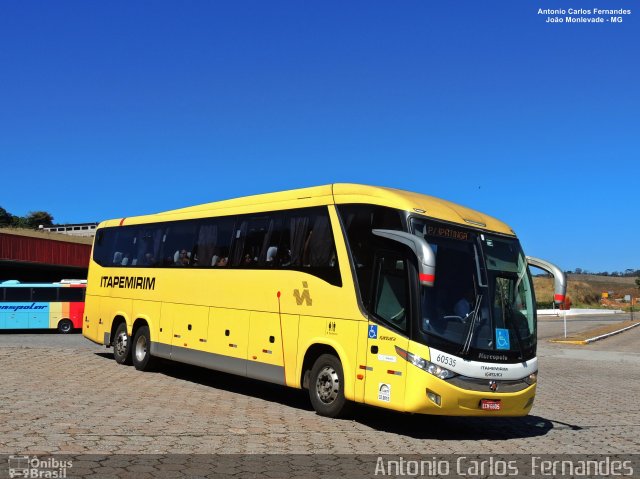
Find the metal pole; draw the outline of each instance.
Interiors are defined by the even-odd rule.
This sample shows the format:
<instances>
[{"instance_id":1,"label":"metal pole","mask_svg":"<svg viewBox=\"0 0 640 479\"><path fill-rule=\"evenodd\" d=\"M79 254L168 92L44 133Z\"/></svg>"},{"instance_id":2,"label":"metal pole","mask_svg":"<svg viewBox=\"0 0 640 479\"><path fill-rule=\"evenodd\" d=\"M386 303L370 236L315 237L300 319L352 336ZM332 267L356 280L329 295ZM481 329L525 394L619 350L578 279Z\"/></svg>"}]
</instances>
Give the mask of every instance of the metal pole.
<instances>
[{"instance_id":1,"label":"metal pole","mask_svg":"<svg viewBox=\"0 0 640 479\"><path fill-rule=\"evenodd\" d=\"M563 309L562 311L563 313L564 331L564 337L566 340L567 336L567 331L566 314L566 310Z\"/></svg>"}]
</instances>

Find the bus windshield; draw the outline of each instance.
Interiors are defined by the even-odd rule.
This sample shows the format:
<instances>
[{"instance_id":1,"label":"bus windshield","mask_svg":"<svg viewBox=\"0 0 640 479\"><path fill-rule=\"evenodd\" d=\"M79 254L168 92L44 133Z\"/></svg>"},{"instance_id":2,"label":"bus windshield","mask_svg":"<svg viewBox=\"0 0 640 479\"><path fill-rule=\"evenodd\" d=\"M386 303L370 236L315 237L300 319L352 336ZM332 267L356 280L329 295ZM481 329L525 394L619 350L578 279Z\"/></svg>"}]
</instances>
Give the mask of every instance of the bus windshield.
<instances>
[{"instance_id":1,"label":"bus windshield","mask_svg":"<svg viewBox=\"0 0 640 479\"><path fill-rule=\"evenodd\" d=\"M413 232L426 238L436 255L437 274L434 286L421 288L420 336L425 343L440 350L472 359L485 360L526 360L535 356L536 342L536 325L534 311L534 298L526 260L517 239L498 236L426 221L413 219L412 224Z\"/></svg>"}]
</instances>

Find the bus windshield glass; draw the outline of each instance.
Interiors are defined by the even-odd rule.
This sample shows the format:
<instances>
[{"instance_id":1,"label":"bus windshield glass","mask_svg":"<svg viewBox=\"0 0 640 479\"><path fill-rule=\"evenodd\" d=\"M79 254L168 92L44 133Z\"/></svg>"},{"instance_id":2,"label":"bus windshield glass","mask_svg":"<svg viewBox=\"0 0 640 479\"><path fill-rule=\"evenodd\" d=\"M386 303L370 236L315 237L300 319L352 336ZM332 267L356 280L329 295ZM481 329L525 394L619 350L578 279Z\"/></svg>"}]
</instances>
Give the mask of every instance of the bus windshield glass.
<instances>
[{"instance_id":1,"label":"bus windshield glass","mask_svg":"<svg viewBox=\"0 0 640 479\"><path fill-rule=\"evenodd\" d=\"M436 255L436 281L433 287L422 286L419 336L426 344L446 352L462 356L468 359L505 361L522 361L535 357L536 341L536 329L533 292L525 257L517 239L477 232L473 230L422 220L412 219L412 227L414 233L425 237Z\"/></svg>"}]
</instances>

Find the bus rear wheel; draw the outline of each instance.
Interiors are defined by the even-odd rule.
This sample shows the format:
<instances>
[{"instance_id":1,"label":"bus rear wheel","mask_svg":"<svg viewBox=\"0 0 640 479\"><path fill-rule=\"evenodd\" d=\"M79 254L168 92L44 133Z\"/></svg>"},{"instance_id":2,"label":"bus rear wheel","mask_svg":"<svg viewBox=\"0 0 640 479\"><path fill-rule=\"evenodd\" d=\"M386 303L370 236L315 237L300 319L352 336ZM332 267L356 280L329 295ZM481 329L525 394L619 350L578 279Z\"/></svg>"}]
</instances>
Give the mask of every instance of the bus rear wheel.
<instances>
[{"instance_id":1,"label":"bus rear wheel","mask_svg":"<svg viewBox=\"0 0 640 479\"><path fill-rule=\"evenodd\" d=\"M310 374L309 391L311 403L315 410L319 415L334 418L344 416L348 411L349 404L346 399L344 393L344 378L343 369L340 360L335 356L331 354L322 354L315 362Z\"/></svg>"},{"instance_id":2,"label":"bus rear wheel","mask_svg":"<svg viewBox=\"0 0 640 479\"><path fill-rule=\"evenodd\" d=\"M147 326L142 326L135 333L133 341L133 349L132 354L133 364L136 369L142 371L148 371L153 370L156 364L156 359L150 353L150 347L151 345L149 327Z\"/></svg>"},{"instance_id":3,"label":"bus rear wheel","mask_svg":"<svg viewBox=\"0 0 640 479\"><path fill-rule=\"evenodd\" d=\"M73 323L68 319L62 319L58 324L57 329L59 333L66 334L72 331L73 329Z\"/></svg>"},{"instance_id":4,"label":"bus rear wheel","mask_svg":"<svg viewBox=\"0 0 640 479\"><path fill-rule=\"evenodd\" d=\"M113 342L114 358L118 364L131 365L131 342L127 330L126 323L121 323L116 330Z\"/></svg>"}]
</instances>

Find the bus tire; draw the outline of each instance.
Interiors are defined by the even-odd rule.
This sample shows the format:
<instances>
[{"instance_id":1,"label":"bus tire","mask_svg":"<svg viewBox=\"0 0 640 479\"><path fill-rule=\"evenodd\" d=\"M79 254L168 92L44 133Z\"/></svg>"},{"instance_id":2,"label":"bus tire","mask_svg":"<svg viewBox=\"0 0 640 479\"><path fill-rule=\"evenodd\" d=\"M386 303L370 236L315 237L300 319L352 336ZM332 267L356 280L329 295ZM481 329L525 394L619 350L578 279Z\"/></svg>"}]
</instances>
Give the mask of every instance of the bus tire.
<instances>
[{"instance_id":1,"label":"bus tire","mask_svg":"<svg viewBox=\"0 0 640 479\"><path fill-rule=\"evenodd\" d=\"M57 324L57 329L59 333L66 334L70 333L73 329L73 323L68 319L63 319Z\"/></svg>"},{"instance_id":2,"label":"bus tire","mask_svg":"<svg viewBox=\"0 0 640 479\"><path fill-rule=\"evenodd\" d=\"M309 389L310 399L313 407L318 415L335 418L345 415L348 411L349 404L344 395L344 375L342 366L340 360L335 356L331 354L323 354L315 361L310 374Z\"/></svg>"},{"instance_id":3,"label":"bus tire","mask_svg":"<svg viewBox=\"0 0 640 479\"><path fill-rule=\"evenodd\" d=\"M113 341L113 350L114 358L118 364L131 365L131 339L128 334L127 331L126 323L123 322L117 327Z\"/></svg>"},{"instance_id":4,"label":"bus tire","mask_svg":"<svg viewBox=\"0 0 640 479\"><path fill-rule=\"evenodd\" d=\"M157 361L155 357L151 356L150 351L150 346L151 344L149 327L145 325L140 327L135 333L132 345L132 358L134 367L138 370L143 371L149 371L154 369Z\"/></svg>"}]
</instances>

